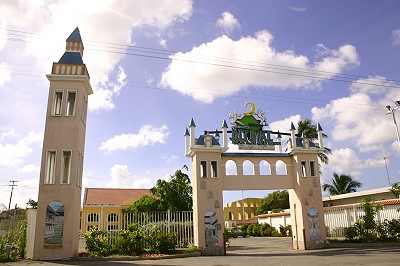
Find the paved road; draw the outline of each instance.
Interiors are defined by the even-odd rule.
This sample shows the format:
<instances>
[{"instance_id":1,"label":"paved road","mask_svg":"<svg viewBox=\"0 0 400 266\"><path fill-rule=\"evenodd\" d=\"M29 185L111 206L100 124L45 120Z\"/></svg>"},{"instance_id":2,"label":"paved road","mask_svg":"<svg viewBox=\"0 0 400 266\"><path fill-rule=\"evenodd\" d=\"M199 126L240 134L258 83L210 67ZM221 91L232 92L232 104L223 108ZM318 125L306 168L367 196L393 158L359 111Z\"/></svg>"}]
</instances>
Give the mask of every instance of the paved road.
<instances>
[{"instance_id":1,"label":"paved road","mask_svg":"<svg viewBox=\"0 0 400 266\"><path fill-rule=\"evenodd\" d=\"M317 250L301 251L291 250L291 240L283 238L239 238L233 240L227 251L227 256L193 257L164 259L158 260L108 261L56 261L52 262L34 261L24 261L12 263L6 263L1 265L20 266L56 266L69 265L114 266L141 265L188 266L230 266L243 265L248 266L255 265L259 266L264 265L324 265L333 265L337 266L346 265L400 265L400 246L365 248L334 248Z\"/></svg>"}]
</instances>

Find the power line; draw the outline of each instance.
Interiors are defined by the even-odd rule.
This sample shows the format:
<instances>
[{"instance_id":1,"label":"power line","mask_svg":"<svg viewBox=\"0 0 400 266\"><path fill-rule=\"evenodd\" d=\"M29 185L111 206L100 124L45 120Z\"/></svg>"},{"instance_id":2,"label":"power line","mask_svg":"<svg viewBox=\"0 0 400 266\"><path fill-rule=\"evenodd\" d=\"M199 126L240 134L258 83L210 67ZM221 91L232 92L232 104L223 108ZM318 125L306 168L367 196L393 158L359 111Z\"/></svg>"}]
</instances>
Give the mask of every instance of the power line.
<instances>
[{"instance_id":1,"label":"power line","mask_svg":"<svg viewBox=\"0 0 400 266\"><path fill-rule=\"evenodd\" d=\"M211 65L221 67L235 68L245 70L267 72L277 74L295 76L315 79L320 80L330 80L342 82L354 83L364 85L369 85L392 88L398 88L400 85L400 81L396 80L390 80L379 77L369 77L357 75L344 74L340 73L320 70L266 63L212 56L197 54L193 54L190 56L184 55L176 57L177 51L139 46L130 47L129 44L123 44L104 42L89 40L85 40L86 46L92 46L106 49L88 49L94 51L103 52L158 59L180 61L190 63L197 63ZM46 36L34 33L9 29L3 29L18 37L33 37L39 39L50 39ZM7 38L12 41L31 42L22 39L12 38ZM368 82L354 81L353 78L364 79L368 79ZM212 60L210 61L198 61L200 60ZM106 50L109 49L117 49L117 51L113 50ZM337 76L337 78L332 77ZM380 83L385 82L385 84Z\"/></svg>"}]
</instances>

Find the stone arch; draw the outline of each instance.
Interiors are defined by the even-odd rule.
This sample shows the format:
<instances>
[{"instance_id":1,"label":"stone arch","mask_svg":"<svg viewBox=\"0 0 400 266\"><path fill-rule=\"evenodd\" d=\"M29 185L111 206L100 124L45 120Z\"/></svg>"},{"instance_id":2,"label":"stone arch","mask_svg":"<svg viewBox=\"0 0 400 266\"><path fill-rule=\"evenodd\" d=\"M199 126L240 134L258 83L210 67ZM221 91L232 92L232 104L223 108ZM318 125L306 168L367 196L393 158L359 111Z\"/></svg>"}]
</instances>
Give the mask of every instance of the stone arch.
<instances>
[{"instance_id":1,"label":"stone arch","mask_svg":"<svg viewBox=\"0 0 400 266\"><path fill-rule=\"evenodd\" d=\"M255 175L254 166L253 162L249 160L245 160L243 163L243 175Z\"/></svg>"},{"instance_id":2,"label":"stone arch","mask_svg":"<svg viewBox=\"0 0 400 266\"><path fill-rule=\"evenodd\" d=\"M226 175L237 175L237 166L236 162L232 160L228 160L225 165Z\"/></svg>"},{"instance_id":3,"label":"stone arch","mask_svg":"<svg viewBox=\"0 0 400 266\"><path fill-rule=\"evenodd\" d=\"M271 167L269 162L265 160L261 160L259 164L260 174L261 175L271 175Z\"/></svg>"}]
</instances>

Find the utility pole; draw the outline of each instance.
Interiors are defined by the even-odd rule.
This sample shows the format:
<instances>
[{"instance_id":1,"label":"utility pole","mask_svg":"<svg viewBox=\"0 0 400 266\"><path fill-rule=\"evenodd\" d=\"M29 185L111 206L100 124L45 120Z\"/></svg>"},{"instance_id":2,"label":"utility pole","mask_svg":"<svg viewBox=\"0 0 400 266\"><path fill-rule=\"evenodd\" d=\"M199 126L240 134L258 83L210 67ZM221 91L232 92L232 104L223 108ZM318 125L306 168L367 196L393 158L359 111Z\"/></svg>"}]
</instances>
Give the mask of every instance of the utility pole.
<instances>
[{"instance_id":1,"label":"utility pole","mask_svg":"<svg viewBox=\"0 0 400 266\"><path fill-rule=\"evenodd\" d=\"M13 180L8 182L13 183L8 185L12 187L9 203L8 210L9 212L10 210L11 202L13 193L14 187L18 185L14 184L18 182L19 181L14 181Z\"/></svg>"},{"instance_id":2,"label":"utility pole","mask_svg":"<svg viewBox=\"0 0 400 266\"><path fill-rule=\"evenodd\" d=\"M387 166L386 159L388 159L388 157L384 157L384 159L387 175L387 180L388 178L389 187L391 185L390 181L389 174Z\"/></svg>"}]
</instances>

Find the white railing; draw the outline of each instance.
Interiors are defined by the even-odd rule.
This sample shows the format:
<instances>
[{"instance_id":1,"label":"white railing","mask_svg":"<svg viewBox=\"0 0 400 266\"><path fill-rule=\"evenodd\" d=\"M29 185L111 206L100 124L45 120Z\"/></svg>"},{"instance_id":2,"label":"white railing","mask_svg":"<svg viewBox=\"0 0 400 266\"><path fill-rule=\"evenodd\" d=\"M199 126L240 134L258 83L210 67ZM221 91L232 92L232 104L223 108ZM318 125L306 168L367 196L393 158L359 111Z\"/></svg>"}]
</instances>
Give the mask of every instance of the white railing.
<instances>
[{"instance_id":1,"label":"white railing","mask_svg":"<svg viewBox=\"0 0 400 266\"><path fill-rule=\"evenodd\" d=\"M360 204L355 205L351 205L334 207L330 207L324 208L324 212L325 224L327 231L327 239L344 239L344 228L352 226L358 220L365 215L363 208ZM379 210L375 218L376 222L382 222L385 220L400 219L400 212L396 210L400 209L400 204L387 205L385 201L375 203L382 205L384 209Z\"/></svg>"}]
</instances>

